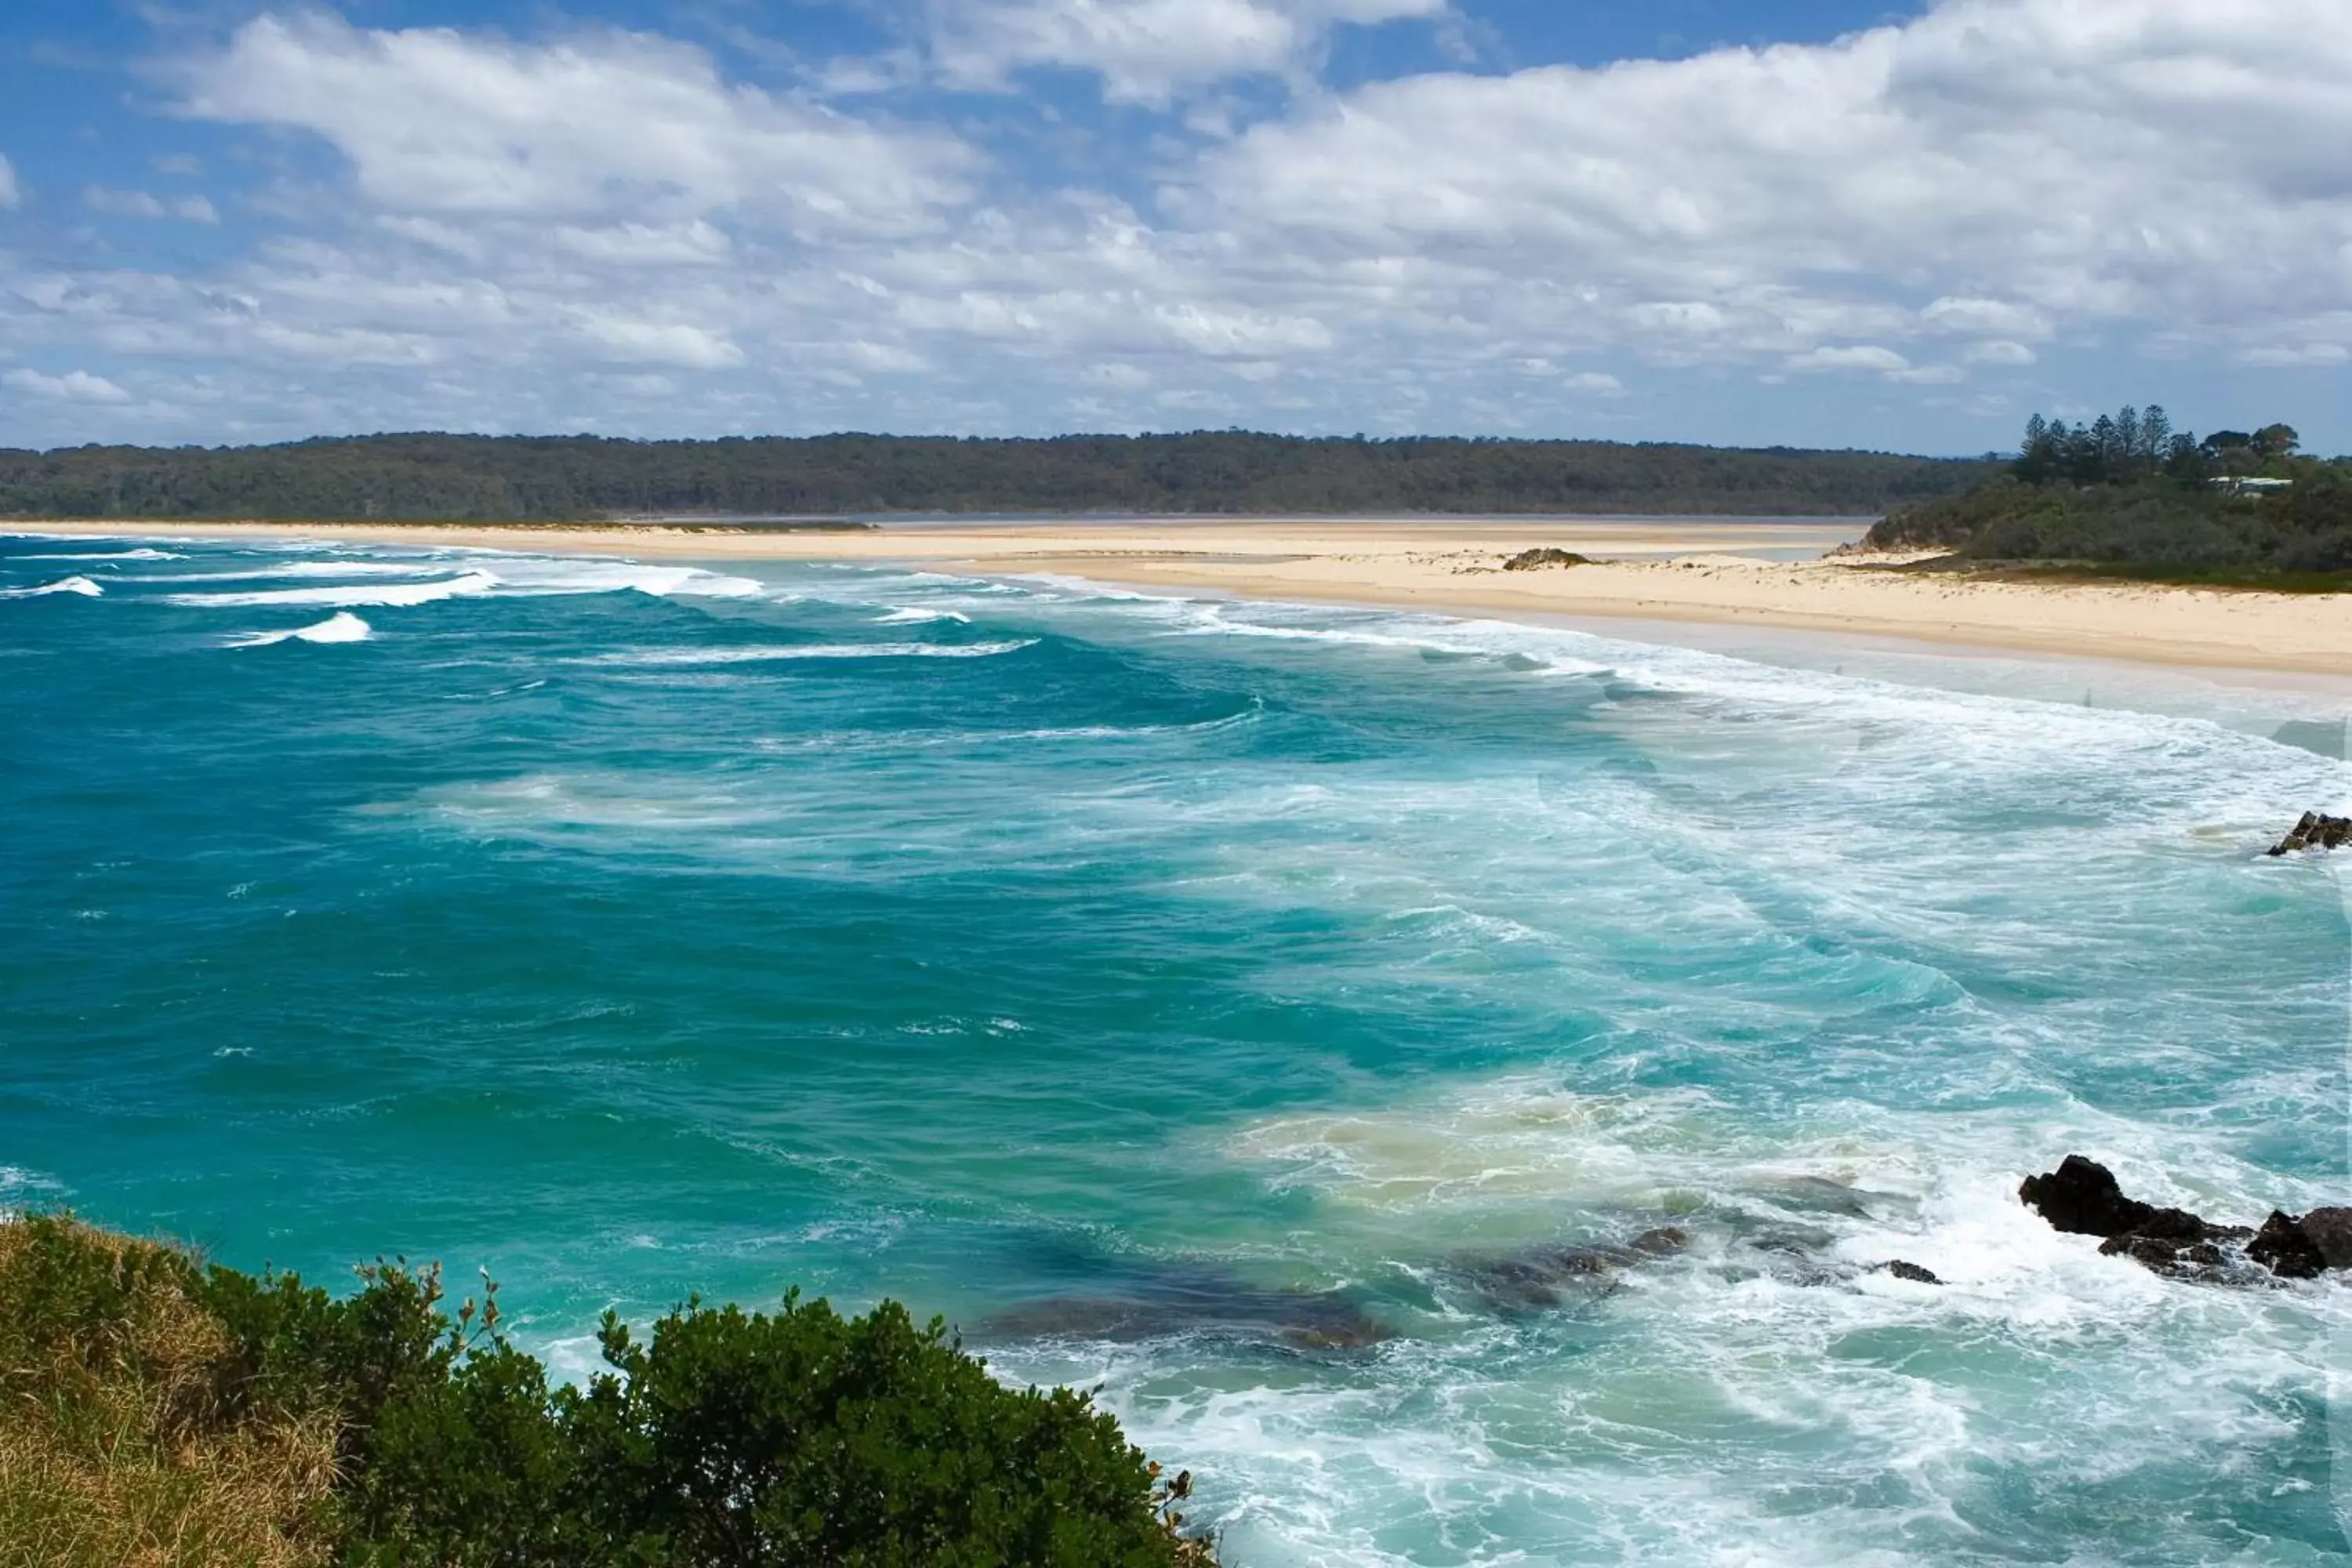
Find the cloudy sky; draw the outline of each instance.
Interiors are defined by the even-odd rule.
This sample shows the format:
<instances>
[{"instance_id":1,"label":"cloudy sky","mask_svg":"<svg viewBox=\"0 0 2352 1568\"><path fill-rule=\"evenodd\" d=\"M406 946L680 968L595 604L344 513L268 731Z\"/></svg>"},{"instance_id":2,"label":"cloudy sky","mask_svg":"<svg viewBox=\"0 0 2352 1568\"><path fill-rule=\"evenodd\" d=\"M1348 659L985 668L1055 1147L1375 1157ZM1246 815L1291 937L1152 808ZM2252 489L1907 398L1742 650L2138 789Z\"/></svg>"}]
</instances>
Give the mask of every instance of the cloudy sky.
<instances>
[{"instance_id":1,"label":"cloudy sky","mask_svg":"<svg viewBox=\"0 0 2352 1568\"><path fill-rule=\"evenodd\" d=\"M221 0L9 0L0 10L0 446L246 440L413 427L680 436L853 429L1004 434L1245 426L1317 433L1559 435L1972 452L2009 445L2024 416L2158 400L2196 429L2288 419L2327 451L2352 445L2352 5L2334 0L344 0L336 7Z\"/></svg>"}]
</instances>

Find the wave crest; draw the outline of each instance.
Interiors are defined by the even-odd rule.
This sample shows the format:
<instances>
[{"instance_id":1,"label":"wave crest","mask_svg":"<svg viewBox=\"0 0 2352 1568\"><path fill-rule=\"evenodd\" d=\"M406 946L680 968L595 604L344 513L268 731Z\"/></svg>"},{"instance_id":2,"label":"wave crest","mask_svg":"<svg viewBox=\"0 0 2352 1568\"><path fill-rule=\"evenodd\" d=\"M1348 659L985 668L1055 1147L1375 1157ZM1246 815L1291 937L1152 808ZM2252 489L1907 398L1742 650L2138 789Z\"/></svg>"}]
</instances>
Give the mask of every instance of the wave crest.
<instances>
[{"instance_id":1,"label":"wave crest","mask_svg":"<svg viewBox=\"0 0 2352 1568\"><path fill-rule=\"evenodd\" d=\"M296 629L243 634L230 639L225 646L235 647L252 647L268 646L290 640L320 644L354 643L368 640L373 630L365 620L347 611L341 611L324 621Z\"/></svg>"},{"instance_id":2,"label":"wave crest","mask_svg":"<svg viewBox=\"0 0 2352 1568\"><path fill-rule=\"evenodd\" d=\"M102 596L103 589L86 576L75 575L49 584L29 588L0 589L0 597L14 598L26 598L64 594L90 597Z\"/></svg>"}]
</instances>

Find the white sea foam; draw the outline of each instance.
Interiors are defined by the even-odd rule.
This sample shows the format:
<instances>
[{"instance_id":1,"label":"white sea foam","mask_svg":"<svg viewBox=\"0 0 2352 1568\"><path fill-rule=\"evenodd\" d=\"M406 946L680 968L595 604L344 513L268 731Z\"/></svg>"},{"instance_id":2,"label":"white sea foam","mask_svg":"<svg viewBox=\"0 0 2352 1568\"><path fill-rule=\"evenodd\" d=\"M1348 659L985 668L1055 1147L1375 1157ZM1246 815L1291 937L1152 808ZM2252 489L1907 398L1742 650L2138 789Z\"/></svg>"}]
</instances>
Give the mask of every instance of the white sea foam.
<instances>
[{"instance_id":1,"label":"white sea foam","mask_svg":"<svg viewBox=\"0 0 2352 1568\"><path fill-rule=\"evenodd\" d=\"M229 639L225 646L235 647L250 647L269 646L291 640L318 644L354 643L368 640L372 635L372 629L366 621L347 611L341 611L324 621L297 629L241 634Z\"/></svg>"},{"instance_id":2,"label":"white sea foam","mask_svg":"<svg viewBox=\"0 0 2352 1568\"><path fill-rule=\"evenodd\" d=\"M2041 1472L2063 1455L2071 1475L2210 1481L2210 1499L2174 1498L2180 1517L2229 1531L2210 1511L2247 1492L2229 1474L2294 1446L2326 1389L2330 1345L2352 1326L2352 1289L2326 1283L2279 1290L2216 1290L2170 1282L2045 1225L2016 1202L2016 1179L2074 1146L2107 1150L2132 1192L2245 1218L2327 1195L2230 1157L2231 1134L2062 1108L2052 1113L1885 1110L1825 1101L1794 1122L1686 1092L1591 1097L1524 1075L1391 1109L1266 1121L1228 1146L1251 1163L1276 1148L1312 1163L1312 1181L1284 1205L1286 1237L1315 1237L1327 1279L1377 1278L1380 1260L1500 1257L1529 1245L1616 1237L1670 1217L1695 1236L1688 1255L1626 1269L1554 1310L1500 1320L1489 1310L1431 1313L1361 1365L1263 1375L1199 1342L1001 1347L991 1359L1018 1378L1108 1384L1104 1403L1148 1451L1182 1456L1206 1481L1193 1517L1225 1528L1227 1554L1297 1564L1583 1560L1568 1542L1607 1542L1601 1560L1804 1564L1967 1559L2003 1477ZM1946 1284L1915 1285L1874 1268L1892 1257L1926 1265ZM1786 1234L1742 1244L1739 1215ZM2200 1560L2186 1540L2163 1561ZM1444 1281L1445 1265L1402 1270Z\"/></svg>"},{"instance_id":3,"label":"white sea foam","mask_svg":"<svg viewBox=\"0 0 2352 1568\"><path fill-rule=\"evenodd\" d=\"M875 624L923 624L944 621L969 625L971 616L954 610L915 606L894 607L885 615L875 617Z\"/></svg>"},{"instance_id":4,"label":"white sea foam","mask_svg":"<svg viewBox=\"0 0 2352 1568\"><path fill-rule=\"evenodd\" d=\"M462 575L417 584L340 584L310 587L233 593L201 593L167 595L167 603L191 607L230 608L305 605L337 607L413 606L459 596L488 594L499 586L499 579L487 572L471 572Z\"/></svg>"},{"instance_id":5,"label":"white sea foam","mask_svg":"<svg viewBox=\"0 0 2352 1568\"><path fill-rule=\"evenodd\" d=\"M356 560L352 561L312 561L219 572L145 574L125 580L147 583L179 584L295 580L335 580L379 577L445 577L464 573L463 564L447 561L386 562Z\"/></svg>"},{"instance_id":6,"label":"white sea foam","mask_svg":"<svg viewBox=\"0 0 2352 1568\"><path fill-rule=\"evenodd\" d=\"M20 560L89 562L140 561L144 562L173 561L189 559L184 554L142 547L121 552L101 552L29 554L14 557Z\"/></svg>"},{"instance_id":7,"label":"white sea foam","mask_svg":"<svg viewBox=\"0 0 2352 1568\"><path fill-rule=\"evenodd\" d=\"M719 574L691 566L656 565L617 560L543 558L478 552L468 557L468 564L492 576L502 593L555 595L635 592L656 596L744 598L760 597L767 592L765 585L751 578Z\"/></svg>"},{"instance_id":8,"label":"white sea foam","mask_svg":"<svg viewBox=\"0 0 2352 1568\"><path fill-rule=\"evenodd\" d=\"M415 605L457 596L534 596L635 592L658 596L741 598L760 596L767 591L758 581L686 566L651 565L618 561L542 558L485 551L451 551L439 558L405 560L343 559L312 560L196 574L150 574L136 581L171 584L298 581L318 583L317 586L226 593L192 593L167 595L170 603L194 607L246 607L273 605L310 605L356 607ZM374 579L427 578L414 584Z\"/></svg>"},{"instance_id":9,"label":"white sea foam","mask_svg":"<svg viewBox=\"0 0 2352 1568\"><path fill-rule=\"evenodd\" d=\"M103 593L101 586L86 576L73 575L58 581L34 587L0 589L0 598L29 598L63 594L91 597L100 596Z\"/></svg>"},{"instance_id":10,"label":"white sea foam","mask_svg":"<svg viewBox=\"0 0 2352 1568\"><path fill-rule=\"evenodd\" d=\"M1008 654L1034 646L1036 638L954 645L908 643L842 644L808 644L713 648L671 647L639 649L597 656L578 662L596 665L648 668L670 668L803 660L888 658L981 658Z\"/></svg>"}]
</instances>

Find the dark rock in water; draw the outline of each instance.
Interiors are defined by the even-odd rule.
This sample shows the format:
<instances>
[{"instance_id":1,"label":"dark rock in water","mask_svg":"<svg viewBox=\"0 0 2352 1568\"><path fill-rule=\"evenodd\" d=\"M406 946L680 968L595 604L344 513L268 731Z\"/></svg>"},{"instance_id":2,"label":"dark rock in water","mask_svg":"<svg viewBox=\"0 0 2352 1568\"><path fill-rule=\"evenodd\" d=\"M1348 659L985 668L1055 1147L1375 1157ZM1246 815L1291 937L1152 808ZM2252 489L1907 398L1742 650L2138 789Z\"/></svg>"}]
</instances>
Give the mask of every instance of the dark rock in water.
<instances>
[{"instance_id":1,"label":"dark rock in water","mask_svg":"<svg viewBox=\"0 0 2352 1568\"><path fill-rule=\"evenodd\" d=\"M2273 1274L2285 1279L2315 1279L2327 1268L2326 1258L2294 1216L2274 1210L2245 1249L2247 1258L2270 1268Z\"/></svg>"},{"instance_id":2,"label":"dark rock in water","mask_svg":"<svg viewBox=\"0 0 2352 1568\"><path fill-rule=\"evenodd\" d=\"M2268 854L2273 858L2309 848L2335 849L2352 842L2352 818L2329 816L2316 812L2306 812L2294 827Z\"/></svg>"},{"instance_id":3,"label":"dark rock in water","mask_svg":"<svg viewBox=\"0 0 2352 1568\"><path fill-rule=\"evenodd\" d=\"M1939 1286L1944 1283L1937 1275L1923 1267L1896 1258L1882 1266L1886 1272L1895 1278L1919 1284Z\"/></svg>"},{"instance_id":4,"label":"dark rock in water","mask_svg":"<svg viewBox=\"0 0 2352 1568\"><path fill-rule=\"evenodd\" d=\"M1472 1284L1495 1310L1505 1311L1538 1310L1560 1307L1573 1295L1589 1296L1606 1293L1613 1286L1608 1277L1619 1268L1641 1260L1639 1255L1612 1247L1567 1247L1475 1263L1466 1269Z\"/></svg>"},{"instance_id":5,"label":"dark rock in water","mask_svg":"<svg viewBox=\"0 0 2352 1568\"><path fill-rule=\"evenodd\" d=\"M2216 1225L2184 1210L2157 1207L2124 1196L2111 1172L2080 1155L2068 1155L2055 1173L2026 1178L2020 1189L2021 1200L2040 1211L2055 1229L2105 1237L2102 1256L2127 1257L2167 1277L2209 1282L2252 1283L2261 1279L2247 1265L2260 1265L2278 1279L2309 1279L2327 1270L2352 1268L2352 1207L2325 1205L2299 1217L2273 1210L2258 1233L2243 1226Z\"/></svg>"},{"instance_id":6,"label":"dark rock in water","mask_svg":"<svg viewBox=\"0 0 2352 1568\"><path fill-rule=\"evenodd\" d=\"M1505 561L1502 570L1515 572L1583 565L1591 563L1587 557L1557 547L1541 547L1526 551Z\"/></svg>"},{"instance_id":7,"label":"dark rock in water","mask_svg":"<svg viewBox=\"0 0 2352 1568\"><path fill-rule=\"evenodd\" d=\"M2352 1269L2352 1207L2326 1206L2313 1209L2301 1217L2300 1227L2323 1257L2328 1269Z\"/></svg>"},{"instance_id":8,"label":"dark rock in water","mask_svg":"<svg viewBox=\"0 0 2352 1568\"><path fill-rule=\"evenodd\" d=\"M2352 1207L2320 1207L2299 1217L2274 1210L2246 1248L2246 1258L2267 1266L2274 1275L2287 1279L2311 1279L2331 1269L2352 1268Z\"/></svg>"},{"instance_id":9,"label":"dark rock in water","mask_svg":"<svg viewBox=\"0 0 2352 1568\"><path fill-rule=\"evenodd\" d=\"M2099 1249L2102 1255L2128 1257L2158 1274L2170 1278L2209 1283L2223 1283L2232 1279L2227 1258L2219 1247L2209 1241L2188 1243L2163 1237L2127 1232L2106 1240Z\"/></svg>"},{"instance_id":10,"label":"dark rock in water","mask_svg":"<svg viewBox=\"0 0 2352 1568\"><path fill-rule=\"evenodd\" d=\"M997 1339L1064 1338L1135 1342L1193 1333L1271 1342L1300 1350L1360 1349L1386 1341L1391 1334L1344 1293L1266 1290L1234 1283L1215 1289L1187 1288L1149 1295L1060 1298L1015 1307L983 1321L975 1331L976 1337Z\"/></svg>"},{"instance_id":11,"label":"dark rock in water","mask_svg":"<svg viewBox=\"0 0 2352 1568\"><path fill-rule=\"evenodd\" d=\"M2055 1172L2025 1178L2018 1191L2021 1203L2038 1211L2053 1228L2065 1232L2111 1237L2139 1227L2158 1213L2153 1206L2126 1197L2109 1169L2079 1154L2068 1154Z\"/></svg>"},{"instance_id":12,"label":"dark rock in water","mask_svg":"<svg viewBox=\"0 0 2352 1568\"><path fill-rule=\"evenodd\" d=\"M2233 1277L2231 1261L2219 1244L2242 1241L2254 1234L2245 1227L2216 1226L2188 1211L2152 1205L2126 1196L2108 1169L2080 1155L2068 1155L2055 1173L2025 1178L2019 1197L2061 1231L2103 1237L2102 1255L2127 1257L2161 1274L2179 1279L2217 1281Z\"/></svg>"},{"instance_id":13,"label":"dark rock in water","mask_svg":"<svg viewBox=\"0 0 2352 1568\"><path fill-rule=\"evenodd\" d=\"M1589 1300L1613 1291L1619 1271L1686 1250L1691 1237L1678 1227L1662 1226L1642 1233L1626 1245L1601 1244L1541 1247L1503 1258L1471 1258L1456 1263L1472 1288L1496 1311L1514 1312L1557 1309L1575 1299Z\"/></svg>"}]
</instances>

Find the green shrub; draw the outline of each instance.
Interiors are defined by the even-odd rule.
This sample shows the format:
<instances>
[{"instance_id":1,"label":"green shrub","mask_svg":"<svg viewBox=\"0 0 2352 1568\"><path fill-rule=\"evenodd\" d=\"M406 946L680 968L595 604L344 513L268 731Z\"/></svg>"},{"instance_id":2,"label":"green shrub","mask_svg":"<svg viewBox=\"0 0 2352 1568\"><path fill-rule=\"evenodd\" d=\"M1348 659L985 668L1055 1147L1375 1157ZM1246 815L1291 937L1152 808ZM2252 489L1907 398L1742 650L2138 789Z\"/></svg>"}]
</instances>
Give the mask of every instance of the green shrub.
<instances>
[{"instance_id":1,"label":"green shrub","mask_svg":"<svg viewBox=\"0 0 2352 1568\"><path fill-rule=\"evenodd\" d=\"M341 1300L289 1276L199 1268L184 1254L52 1217L0 1225L0 1531L39 1529L43 1563L316 1563L363 1568L991 1568L1213 1564L1207 1547L1175 1534L1190 1475L1167 1482L1085 1393L1008 1389L934 1323L921 1329L894 1302L848 1319L791 1294L772 1315L689 1304L658 1321L643 1343L609 1314L600 1334L609 1369L581 1388L551 1387L544 1366L499 1335L496 1284L447 1316L439 1270L378 1261ZM141 1517L117 1517L136 1495Z\"/></svg>"}]
</instances>

